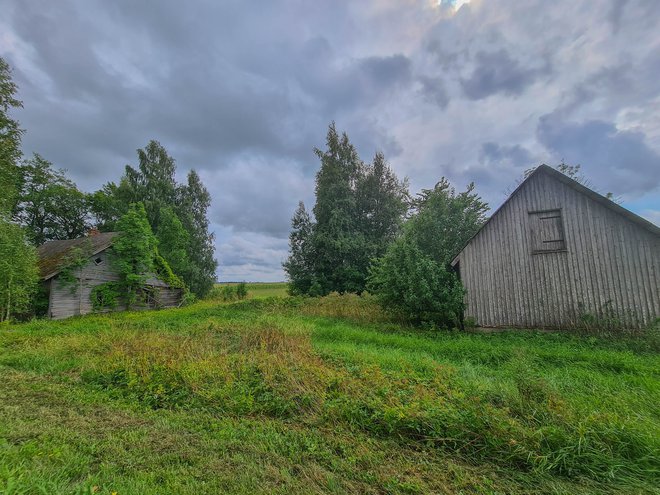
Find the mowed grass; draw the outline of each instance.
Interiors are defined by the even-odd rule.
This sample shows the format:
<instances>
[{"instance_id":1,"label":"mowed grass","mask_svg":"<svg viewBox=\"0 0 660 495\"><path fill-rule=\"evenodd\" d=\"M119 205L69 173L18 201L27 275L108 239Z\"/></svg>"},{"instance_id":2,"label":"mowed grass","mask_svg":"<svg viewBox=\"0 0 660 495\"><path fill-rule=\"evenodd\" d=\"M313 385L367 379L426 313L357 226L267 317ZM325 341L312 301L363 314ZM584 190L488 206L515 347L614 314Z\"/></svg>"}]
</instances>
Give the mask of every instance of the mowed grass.
<instances>
[{"instance_id":1,"label":"mowed grass","mask_svg":"<svg viewBox=\"0 0 660 495\"><path fill-rule=\"evenodd\" d=\"M660 460L660 357L655 336L613 341L552 333L520 332L473 334L420 330L390 323L369 298L337 295L318 300L281 297L259 298L251 285L252 300L233 303L203 301L182 309L83 317L58 322L40 321L0 328L0 493L105 493L109 494L204 493L658 493Z\"/></svg>"}]
</instances>

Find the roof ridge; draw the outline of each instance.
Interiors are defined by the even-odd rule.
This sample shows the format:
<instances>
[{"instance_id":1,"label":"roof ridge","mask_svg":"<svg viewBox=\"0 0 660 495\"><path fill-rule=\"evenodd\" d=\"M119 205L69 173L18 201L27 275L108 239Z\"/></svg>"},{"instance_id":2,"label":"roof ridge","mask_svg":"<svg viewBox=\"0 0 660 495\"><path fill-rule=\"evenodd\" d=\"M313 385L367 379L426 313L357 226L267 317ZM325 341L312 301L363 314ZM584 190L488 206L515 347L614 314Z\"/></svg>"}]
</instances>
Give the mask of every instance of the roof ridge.
<instances>
[{"instance_id":1,"label":"roof ridge","mask_svg":"<svg viewBox=\"0 0 660 495\"><path fill-rule=\"evenodd\" d=\"M660 228L651 222L634 213L588 187L581 184L574 179L546 164L540 164L522 181L518 185L498 208L493 213L476 233L470 237L453 258L451 262L452 267L456 263L458 257L467 246L511 200L531 178L540 173L548 174L549 176L562 182L572 188L613 211L655 235L660 236Z\"/></svg>"}]
</instances>

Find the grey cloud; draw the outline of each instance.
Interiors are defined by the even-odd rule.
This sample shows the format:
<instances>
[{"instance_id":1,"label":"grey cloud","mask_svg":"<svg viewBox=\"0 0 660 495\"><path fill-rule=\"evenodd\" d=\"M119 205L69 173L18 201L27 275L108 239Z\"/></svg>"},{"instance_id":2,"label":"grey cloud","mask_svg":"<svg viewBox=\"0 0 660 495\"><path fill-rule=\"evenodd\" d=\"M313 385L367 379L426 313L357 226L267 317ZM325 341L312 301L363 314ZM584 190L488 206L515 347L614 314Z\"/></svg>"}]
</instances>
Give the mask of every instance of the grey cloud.
<instances>
[{"instance_id":1,"label":"grey cloud","mask_svg":"<svg viewBox=\"0 0 660 495\"><path fill-rule=\"evenodd\" d=\"M513 146L502 145L492 142L487 142L482 145L480 152L480 162L493 165L501 165L505 164L515 167L529 167L533 166L534 157L527 149L519 145L511 145Z\"/></svg>"},{"instance_id":2,"label":"grey cloud","mask_svg":"<svg viewBox=\"0 0 660 495\"><path fill-rule=\"evenodd\" d=\"M302 2L298 0L262 2L196 0L185 4L172 0L118 1L87 0L2 0L0 54L11 63L25 108L16 114L27 131L23 142L26 155L36 150L69 173L87 191L119 177L126 163L136 163L135 150L155 138L175 157L181 174L194 167L199 170L213 198L211 217L218 234L217 244L222 273L233 279L283 279L280 263L285 254L290 217L299 199L313 206L313 178L320 164L311 149L323 146L329 121L348 133L364 161L381 149L400 175L410 175L413 191L430 186L444 174L460 186L475 179L479 192L491 201L500 201L500 192L525 168L543 159L581 162L587 170L617 174L613 162L624 163L621 182L628 191L647 191L643 208L657 211L657 175L651 168L660 148L660 123L653 109L658 100L660 2L655 0L574 2L570 0L503 0L473 1L455 12L447 4L396 2Z\"/></svg>"},{"instance_id":3,"label":"grey cloud","mask_svg":"<svg viewBox=\"0 0 660 495\"><path fill-rule=\"evenodd\" d=\"M467 78L461 78L460 83L466 96L473 100L479 100L498 93L502 93L511 96L520 95L527 87L535 82L540 76L549 72L549 63L539 68L532 68L524 67L505 50L501 49L493 52L479 51L475 56L475 67L471 75Z\"/></svg>"},{"instance_id":4,"label":"grey cloud","mask_svg":"<svg viewBox=\"0 0 660 495\"><path fill-rule=\"evenodd\" d=\"M421 92L425 99L442 109L446 108L450 100L444 81L440 77L436 78L425 76L419 76L418 80L422 84Z\"/></svg>"},{"instance_id":5,"label":"grey cloud","mask_svg":"<svg viewBox=\"0 0 660 495\"><path fill-rule=\"evenodd\" d=\"M614 193L627 195L652 191L660 186L660 155L646 144L644 135L640 132L620 130L612 123L598 120L592 120L580 123L565 121L558 114L549 114L540 118L537 132L538 140L557 156L569 163L582 165L588 176L593 177L594 182ZM630 172L634 166L634 173Z\"/></svg>"},{"instance_id":6,"label":"grey cloud","mask_svg":"<svg viewBox=\"0 0 660 495\"><path fill-rule=\"evenodd\" d=\"M655 0L635 0L632 2L629 0L611 0L611 4L608 11L607 18L611 25L613 33L617 35L622 31L628 29L639 30L640 27L648 28L653 27L657 28L657 16L660 15L660 3Z\"/></svg>"}]
</instances>

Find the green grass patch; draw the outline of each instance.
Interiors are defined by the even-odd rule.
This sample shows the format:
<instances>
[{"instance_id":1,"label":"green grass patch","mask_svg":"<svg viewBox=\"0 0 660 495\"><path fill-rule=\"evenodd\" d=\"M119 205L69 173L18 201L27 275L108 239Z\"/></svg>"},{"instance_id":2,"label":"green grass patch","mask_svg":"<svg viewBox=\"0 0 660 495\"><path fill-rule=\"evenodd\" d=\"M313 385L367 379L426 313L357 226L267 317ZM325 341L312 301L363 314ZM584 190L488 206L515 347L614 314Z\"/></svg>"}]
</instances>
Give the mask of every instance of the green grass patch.
<instances>
[{"instance_id":1,"label":"green grass patch","mask_svg":"<svg viewBox=\"0 0 660 495\"><path fill-rule=\"evenodd\" d=\"M322 299L286 298L284 284L255 290L249 283L248 300L232 303L206 300L184 308L150 312L118 313L0 327L0 493L588 493L655 493L660 471L660 360L653 335L615 341L556 333L516 332L481 334L422 330L390 323L369 297L331 295Z\"/></svg>"}]
</instances>

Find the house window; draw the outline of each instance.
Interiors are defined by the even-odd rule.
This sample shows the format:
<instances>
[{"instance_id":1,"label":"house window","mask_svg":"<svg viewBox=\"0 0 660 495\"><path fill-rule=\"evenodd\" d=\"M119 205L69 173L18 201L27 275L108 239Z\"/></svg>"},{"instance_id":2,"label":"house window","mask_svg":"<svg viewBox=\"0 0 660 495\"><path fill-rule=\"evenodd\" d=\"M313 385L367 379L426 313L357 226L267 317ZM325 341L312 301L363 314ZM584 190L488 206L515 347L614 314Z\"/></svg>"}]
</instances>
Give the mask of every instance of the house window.
<instances>
[{"instance_id":1,"label":"house window","mask_svg":"<svg viewBox=\"0 0 660 495\"><path fill-rule=\"evenodd\" d=\"M532 249L532 254L566 251L566 246L561 211L559 208L554 210L534 211L529 212L529 222L531 231Z\"/></svg>"},{"instance_id":2,"label":"house window","mask_svg":"<svg viewBox=\"0 0 660 495\"><path fill-rule=\"evenodd\" d=\"M95 265L101 265L103 263L103 259L101 257L97 257L94 261Z\"/></svg>"}]
</instances>

